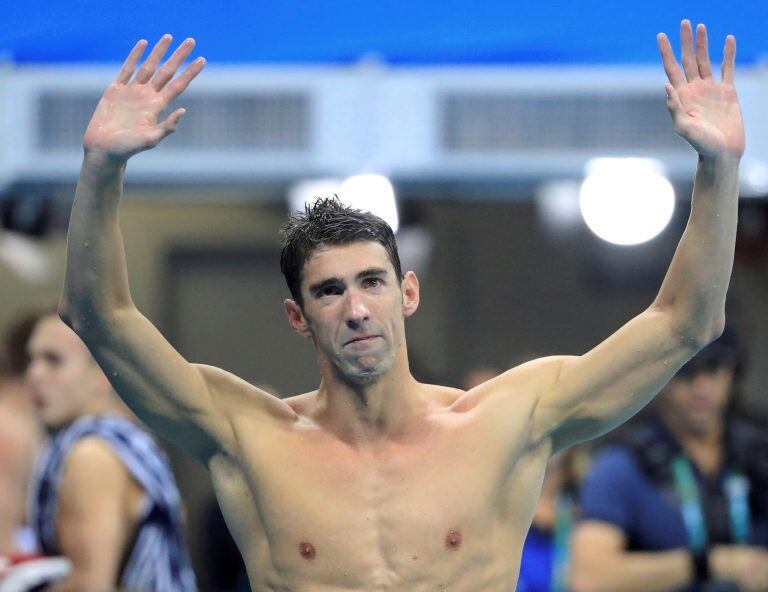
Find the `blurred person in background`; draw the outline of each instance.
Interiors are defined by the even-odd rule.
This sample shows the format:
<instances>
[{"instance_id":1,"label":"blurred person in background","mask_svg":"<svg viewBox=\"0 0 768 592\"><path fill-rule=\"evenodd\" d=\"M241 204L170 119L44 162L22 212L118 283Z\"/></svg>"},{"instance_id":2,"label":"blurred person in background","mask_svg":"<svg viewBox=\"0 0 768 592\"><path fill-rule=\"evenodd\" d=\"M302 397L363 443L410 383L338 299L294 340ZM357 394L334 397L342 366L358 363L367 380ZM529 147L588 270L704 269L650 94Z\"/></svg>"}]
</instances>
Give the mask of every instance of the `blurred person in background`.
<instances>
[{"instance_id":1,"label":"blurred person in background","mask_svg":"<svg viewBox=\"0 0 768 592\"><path fill-rule=\"evenodd\" d=\"M570 448L552 457L548 464L538 504L523 548L517 592L566 592L571 590L571 552L570 548L572 527L579 514L577 491L589 463L590 448L587 443Z\"/></svg>"},{"instance_id":2,"label":"blurred person in background","mask_svg":"<svg viewBox=\"0 0 768 592\"><path fill-rule=\"evenodd\" d=\"M51 586L51 592L103 592L117 588L147 592L194 592L196 587L183 537L179 495L164 453L144 430L136 424L81 340L51 311L37 319L28 343L29 363L26 373L30 392L40 420L52 435L52 441L38 462L30 494L30 522L45 556L65 556L71 564L71 574Z\"/></svg>"},{"instance_id":3,"label":"blurred person in background","mask_svg":"<svg viewBox=\"0 0 768 592\"><path fill-rule=\"evenodd\" d=\"M130 292L118 213L128 158L157 145L177 128L185 110L180 108L160 117L205 67L200 57L180 71L195 43L188 39L161 65L172 39L165 35L139 66L147 42L138 42L98 104L84 135L85 153L70 220L65 281L59 312L87 345L118 392L150 427L168 436L210 469L218 499L245 562L253 588L261 590L509 590L517 582L519 553L534 514L548 459L558 451L613 429L644 407L684 363L721 333L736 232L739 163L744 150L743 122L733 83L735 39L726 38L721 83L712 78L704 25L698 27L696 47L690 22L682 22L683 70L677 62L665 35L657 40L669 82L666 88L675 129L699 154L690 219L656 300L610 337L582 356L553 356L523 364L469 391L417 382L410 369L404 323L419 307L419 282L413 271L402 272L392 229L380 218L325 198L292 217L284 228L281 266L292 296L283 303L291 329L313 343L321 376L318 390L280 400L220 368L187 362L136 307Z\"/></svg>"},{"instance_id":4,"label":"blurred person in background","mask_svg":"<svg viewBox=\"0 0 768 592\"><path fill-rule=\"evenodd\" d=\"M7 331L0 363L0 556L6 557L34 552L35 546L34 539L26 525L26 495L36 456L39 452L44 436L37 419L28 389L24 383L24 374L28 361L25 346L34 322L33 318L19 318Z\"/></svg>"},{"instance_id":5,"label":"blurred person in background","mask_svg":"<svg viewBox=\"0 0 768 592\"><path fill-rule=\"evenodd\" d=\"M582 519L573 534L575 592L669 592L679 590L768 592L768 431L765 426L754 426L729 414L730 402L743 370L743 354L734 332L728 328L722 336L684 365L664 389L648 418L629 429L616 445L610 445L595 461L581 491Z\"/></svg>"}]
</instances>

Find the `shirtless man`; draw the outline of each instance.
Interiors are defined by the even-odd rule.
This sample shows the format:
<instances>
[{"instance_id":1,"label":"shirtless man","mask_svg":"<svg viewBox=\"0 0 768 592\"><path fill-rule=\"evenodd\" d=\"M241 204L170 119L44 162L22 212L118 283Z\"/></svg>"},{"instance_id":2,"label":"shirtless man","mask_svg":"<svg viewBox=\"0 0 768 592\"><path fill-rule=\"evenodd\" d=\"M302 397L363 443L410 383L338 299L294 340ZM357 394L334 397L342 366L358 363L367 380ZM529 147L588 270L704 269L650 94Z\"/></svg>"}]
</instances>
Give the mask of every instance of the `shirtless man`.
<instances>
[{"instance_id":1,"label":"shirtless man","mask_svg":"<svg viewBox=\"0 0 768 592\"><path fill-rule=\"evenodd\" d=\"M123 173L129 156L153 147L175 130L184 112L180 108L161 121L160 114L202 70L205 60L198 58L173 79L195 44L187 39L159 69L172 38L164 36L137 70L146 42L137 44L98 105L84 137L85 156L71 217L65 285L59 314L82 337L120 395L149 426L173 440L210 468L220 503L245 560L254 591L407 590L507 591L516 583L521 547L532 518L548 459L554 452L612 429L643 407L691 356L721 332L736 231L738 166L744 147L742 117L733 84L735 40L726 40L722 83L712 78L704 26L698 26L695 45L690 22L682 23L683 69L679 68L666 36L657 38L668 78L668 104L677 132L699 152L691 218L655 302L602 343L582 356L555 356L528 362L467 392L417 382L409 372L404 324L419 305L419 282L412 271L401 275L391 230L377 218L346 210L328 200L289 223L282 264L293 298L284 302L290 327L314 342L321 378L317 391L279 400L221 369L186 362L138 310L131 300L118 218Z\"/></svg>"}]
</instances>

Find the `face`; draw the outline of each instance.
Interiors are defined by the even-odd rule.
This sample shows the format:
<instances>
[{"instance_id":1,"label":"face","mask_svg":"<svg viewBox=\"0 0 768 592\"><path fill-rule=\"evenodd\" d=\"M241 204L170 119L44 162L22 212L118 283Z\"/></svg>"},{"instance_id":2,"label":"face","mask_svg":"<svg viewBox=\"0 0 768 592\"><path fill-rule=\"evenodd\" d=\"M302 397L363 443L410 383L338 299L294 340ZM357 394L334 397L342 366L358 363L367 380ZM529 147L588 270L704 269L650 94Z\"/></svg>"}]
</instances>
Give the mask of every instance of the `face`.
<instances>
[{"instance_id":1,"label":"face","mask_svg":"<svg viewBox=\"0 0 768 592\"><path fill-rule=\"evenodd\" d=\"M683 422L691 431L702 431L711 426L721 418L726 408L733 381L733 370L728 367L719 367L713 369L699 371L689 377L678 377L671 380L665 389L662 399L665 411L674 415L677 420Z\"/></svg>"},{"instance_id":2,"label":"face","mask_svg":"<svg viewBox=\"0 0 768 592\"><path fill-rule=\"evenodd\" d=\"M376 381L392 367L399 351L405 354L404 319L414 313L418 305L418 281L412 272L407 273L401 285L383 246L375 242L357 242L343 246L321 247L313 251L303 268L301 289L304 303L302 308L289 299L285 304L287 316L293 328L300 334L313 339L321 365L329 364L338 377L352 384L369 384Z\"/></svg>"},{"instance_id":3,"label":"face","mask_svg":"<svg viewBox=\"0 0 768 592\"><path fill-rule=\"evenodd\" d=\"M97 395L106 389L105 378L86 347L73 331L54 315L49 315L38 322L31 336L28 346L30 361L26 376L32 395L32 399L42 422L47 426L55 429L73 420L84 413Z\"/></svg>"}]
</instances>

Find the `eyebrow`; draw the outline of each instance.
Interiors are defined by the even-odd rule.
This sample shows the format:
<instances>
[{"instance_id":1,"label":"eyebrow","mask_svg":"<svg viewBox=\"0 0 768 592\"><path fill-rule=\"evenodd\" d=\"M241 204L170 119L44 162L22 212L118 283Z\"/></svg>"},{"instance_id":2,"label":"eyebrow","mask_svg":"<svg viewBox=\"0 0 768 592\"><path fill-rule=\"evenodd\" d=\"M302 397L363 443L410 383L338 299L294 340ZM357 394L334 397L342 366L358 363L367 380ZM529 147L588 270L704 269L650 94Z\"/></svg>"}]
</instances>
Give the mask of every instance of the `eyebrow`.
<instances>
[{"instance_id":1,"label":"eyebrow","mask_svg":"<svg viewBox=\"0 0 768 592\"><path fill-rule=\"evenodd\" d=\"M345 284L344 279L337 277L331 277L316 283L309 286L309 292L313 294L328 286L340 284ZM361 271L355 277L356 280L364 279L373 276L387 276L387 269L379 267L372 267Z\"/></svg>"}]
</instances>

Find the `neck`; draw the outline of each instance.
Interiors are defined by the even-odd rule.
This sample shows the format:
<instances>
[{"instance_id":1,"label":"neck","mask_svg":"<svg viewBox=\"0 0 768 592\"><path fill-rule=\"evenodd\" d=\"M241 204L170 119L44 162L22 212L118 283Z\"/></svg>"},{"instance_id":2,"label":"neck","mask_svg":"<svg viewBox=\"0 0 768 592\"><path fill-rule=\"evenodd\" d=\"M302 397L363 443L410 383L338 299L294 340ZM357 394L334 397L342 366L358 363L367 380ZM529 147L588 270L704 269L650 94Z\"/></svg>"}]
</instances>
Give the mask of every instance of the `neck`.
<instances>
[{"instance_id":1,"label":"neck","mask_svg":"<svg viewBox=\"0 0 768 592\"><path fill-rule=\"evenodd\" d=\"M684 444L689 443L698 446L719 446L721 442L723 434L723 420L720 415L714 416L707 421L695 422L683 418L681 414L669 412L663 414L664 423L680 442Z\"/></svg>"},{"instance_id":2,"label":"neck","mask_svg":"<svg viewBox=\"0 0 768 592\"><path fill-rule=\"evenodd\" d=\"M390 369L371 383L354 383L341 377L330 365L321 363L321 382L317 396L317 418L346 441L362 443L385 439L404 438L423 417L428 403L424 398L422 385L415 380L409 370L407 358L399 355Z\"/></svg>"},{"instance_id":3,"label":"neck","mask_svg":"<svg viewBox=\"0 0 768 592\"><path fill-rule=\"evenodd\" d=\"M674 414L666 414L664 420L667 426L679 442L686 454L698 467L703 473L714 474L720 469L723 458L723 435L724 423L722 417L718 416L714 418L709 422L693 425L688 422L678 420Z\"/></svg>"}]
</instances>

